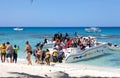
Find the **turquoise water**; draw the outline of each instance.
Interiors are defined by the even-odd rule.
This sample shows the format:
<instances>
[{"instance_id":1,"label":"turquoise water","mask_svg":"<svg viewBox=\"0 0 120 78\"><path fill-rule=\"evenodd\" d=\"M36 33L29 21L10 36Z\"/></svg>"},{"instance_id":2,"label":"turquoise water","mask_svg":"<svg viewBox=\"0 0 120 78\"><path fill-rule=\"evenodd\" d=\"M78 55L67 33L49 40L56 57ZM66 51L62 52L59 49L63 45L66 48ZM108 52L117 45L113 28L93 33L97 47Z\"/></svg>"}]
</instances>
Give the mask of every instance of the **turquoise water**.
<instances>
[{"instance_id":1,"label":"turquoise water","mask_svg":"<svg viewBox=\"0 0 120 78\"><path fill-rule=\"evenodd\" d=\"M34 49L37 42L41 41L43 42L45 36L49 39L51 40L54 33L60 32L64 34L67 32L72 37L74 36L74 32L76 32L81 35L87 36L91 36L89 35L96 37L98 41L107 42L111 42L115 44L120 44L120 27L101 27L102 32L98 33L88 33L83 30L86 28L82 27L25 27L23 31L16 31L12 29L14 28L10 27L0 27L0 45L2 42L6 42L8 41L13 45L15 44L20 46L19 57L21 59L25 58L26 54L24 53L23 55L23 53L25 46L25 41L27 40L29 41L33 48ZM110 51L112 50L107 49L105 55L92 59L87 60L78 62L74 64L84 64L100 66L104 66L111 67L120 68L120 52L114 51ZM32 58L33 59L34 59L33 55Z\"/></svg>"}]
</instances>

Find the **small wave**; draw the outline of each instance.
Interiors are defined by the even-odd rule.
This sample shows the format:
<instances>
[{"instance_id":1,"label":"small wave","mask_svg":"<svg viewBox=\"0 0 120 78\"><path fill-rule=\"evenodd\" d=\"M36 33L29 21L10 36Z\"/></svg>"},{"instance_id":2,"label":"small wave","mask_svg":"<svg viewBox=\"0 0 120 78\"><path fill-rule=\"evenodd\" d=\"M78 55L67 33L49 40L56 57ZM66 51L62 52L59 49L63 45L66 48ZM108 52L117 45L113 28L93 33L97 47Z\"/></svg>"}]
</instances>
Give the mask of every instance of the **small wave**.
<instances>
[{"instance_id":1,"label":"small wave","mask_svg":"<svg viewBox=\"0 0 120 78\"><path fill-rule=\"evenodd\" d=\"M107 36L109 35L101 34L99 35L103 36Z\"/></svg>"}]
</instances>

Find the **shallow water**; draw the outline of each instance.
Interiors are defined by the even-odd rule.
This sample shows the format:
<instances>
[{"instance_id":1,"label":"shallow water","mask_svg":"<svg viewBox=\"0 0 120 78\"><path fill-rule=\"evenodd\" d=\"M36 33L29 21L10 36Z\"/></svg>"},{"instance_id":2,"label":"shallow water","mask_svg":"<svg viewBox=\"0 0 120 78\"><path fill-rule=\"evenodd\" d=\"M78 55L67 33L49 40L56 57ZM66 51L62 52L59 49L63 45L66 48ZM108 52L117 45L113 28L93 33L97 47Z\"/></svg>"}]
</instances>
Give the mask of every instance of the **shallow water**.
<instances>
[{"instance_id":1,"label":"shallow water","mask_svg":"<svg viewBox=\"0 0 120 78\"><path fill-rule=\"evenodd\" d=\"M23 53L25 46L25 41L28 40L32 46L33 50L35 47L36 43L40 41L43 42L45 35L48 39L52 39L53 34L58 32L62 32L64 35L66 32L71 35L69 36L72 37L74 36L74 32L76 32L81 35L88 36L92 36L96 37L98 41L107 42L111 42L115 44L120 44L120 27L107 27L99 28L103 31L102 32L96 33L87 33L83 30L86 28L82 27L67 27L69 28L65 27L66 28L62 27L46 27L48 28L44 27L35 28L35 27L30 28L32 27L27 27L22 31L16 31L12 29L14 28L10 27L1 27L0 30L0 45L2 42L6 42L9 41L12 45L17 44L15 45L19 45L20 49L18 55L19 55L18 57L22 59L23 58L25 58L26 54L24 53L23 55ZM100 66L104 66L111 67L120 68L120 52L114 51L110 51L112 50L107 49L104 55L102 56L87 60L81 61L73 64L84 64ZM51 46L50 44L49 46L45 46L44 49L46 49L46 48ZM32 58L33 59L34 59L33 55Z\"/></svg>"}]
</instances>

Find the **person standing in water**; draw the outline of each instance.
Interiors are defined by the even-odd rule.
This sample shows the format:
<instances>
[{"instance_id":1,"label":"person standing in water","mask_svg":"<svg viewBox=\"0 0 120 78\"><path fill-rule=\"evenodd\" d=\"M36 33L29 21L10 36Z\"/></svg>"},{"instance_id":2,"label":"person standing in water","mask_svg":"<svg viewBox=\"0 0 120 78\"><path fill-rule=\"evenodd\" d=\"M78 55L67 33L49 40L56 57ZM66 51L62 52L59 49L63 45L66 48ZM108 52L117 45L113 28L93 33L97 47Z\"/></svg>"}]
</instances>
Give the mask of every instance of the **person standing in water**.
<instances>
[{"instance_id":1,"label":"person standing in water","mask_svg":"<svg viewBox=\"0 0 120 78\"><path fill-rule=\"evenodd\" d=\"M28 62L28 65L32 65L31 58L32 52L32 48L30 44L29 45L29 41L26 41L25 44L26 44L25 51L23 52L27 52L27 54L26 58Z\"/></svg>"},{"instance_id":2,"label":"person standing in water","mask_svg":"<svg viewBox=\"0 0 120 78\"><path fill-rule=\"evenodd\" d=\"M18 55L17 54L19 49L19 45L18 48L15 44L14 46L14 50L13 55L13 62L17 63L17 59Z\"/></svg>"}]
</instances>

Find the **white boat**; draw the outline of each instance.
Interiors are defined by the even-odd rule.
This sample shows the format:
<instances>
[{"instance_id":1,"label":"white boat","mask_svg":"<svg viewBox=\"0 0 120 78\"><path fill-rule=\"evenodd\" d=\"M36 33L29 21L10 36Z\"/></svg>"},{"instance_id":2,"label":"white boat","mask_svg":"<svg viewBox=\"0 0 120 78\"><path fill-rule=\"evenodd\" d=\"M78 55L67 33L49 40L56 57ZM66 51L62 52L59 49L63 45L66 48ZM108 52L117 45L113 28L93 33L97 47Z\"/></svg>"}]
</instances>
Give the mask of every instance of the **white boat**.
<instances>
[{"instance_id":1,"label":"white boat","mask_svg":"<svg viewBox=\"0 0 120 78\"><path fill-rule=\"evenodd\" d=\"M65 61L67 63L72 62L76 62L82 60L93 58L104 54L105 50L105 47L106 49L108 44L107 43L103 43L98 45L85 49L86 50L80 50L80 48L67 48L65 52L64 50L65 56L64 62ZM51 55L53 51L53 49L52 48L49 48Z\"/></svg>"},{"instance_id":2,"label":"white boat","mask_svg":"<svg viewBox=\"0 0 120 78\"><path fill-rule=\"evenodd\" d=\"M85 31L88 32L101 32L101 29L96 27L92 27L90 28L85 28Z\"/></svg>"},{"instance_id":3,"label":"white boat","mask_svg":"<svg viewBox=\"0 0 120 78\"><path fill-rule=\"evenodd\" d=\"M107 47L110 48L108 49L115 51L120 51L120 45L112 45Z\"/></svg>"},{"instance_id":4,"label":"white boat","mask_svg":"<svg viewBox=\"0 0 120 78\"><path fill-rule=\"evenodd\" d=\"M21 31L25 28L17 27L16 28L12 28L14 29L12 30Z\"/></svg>"}]
</instances>

